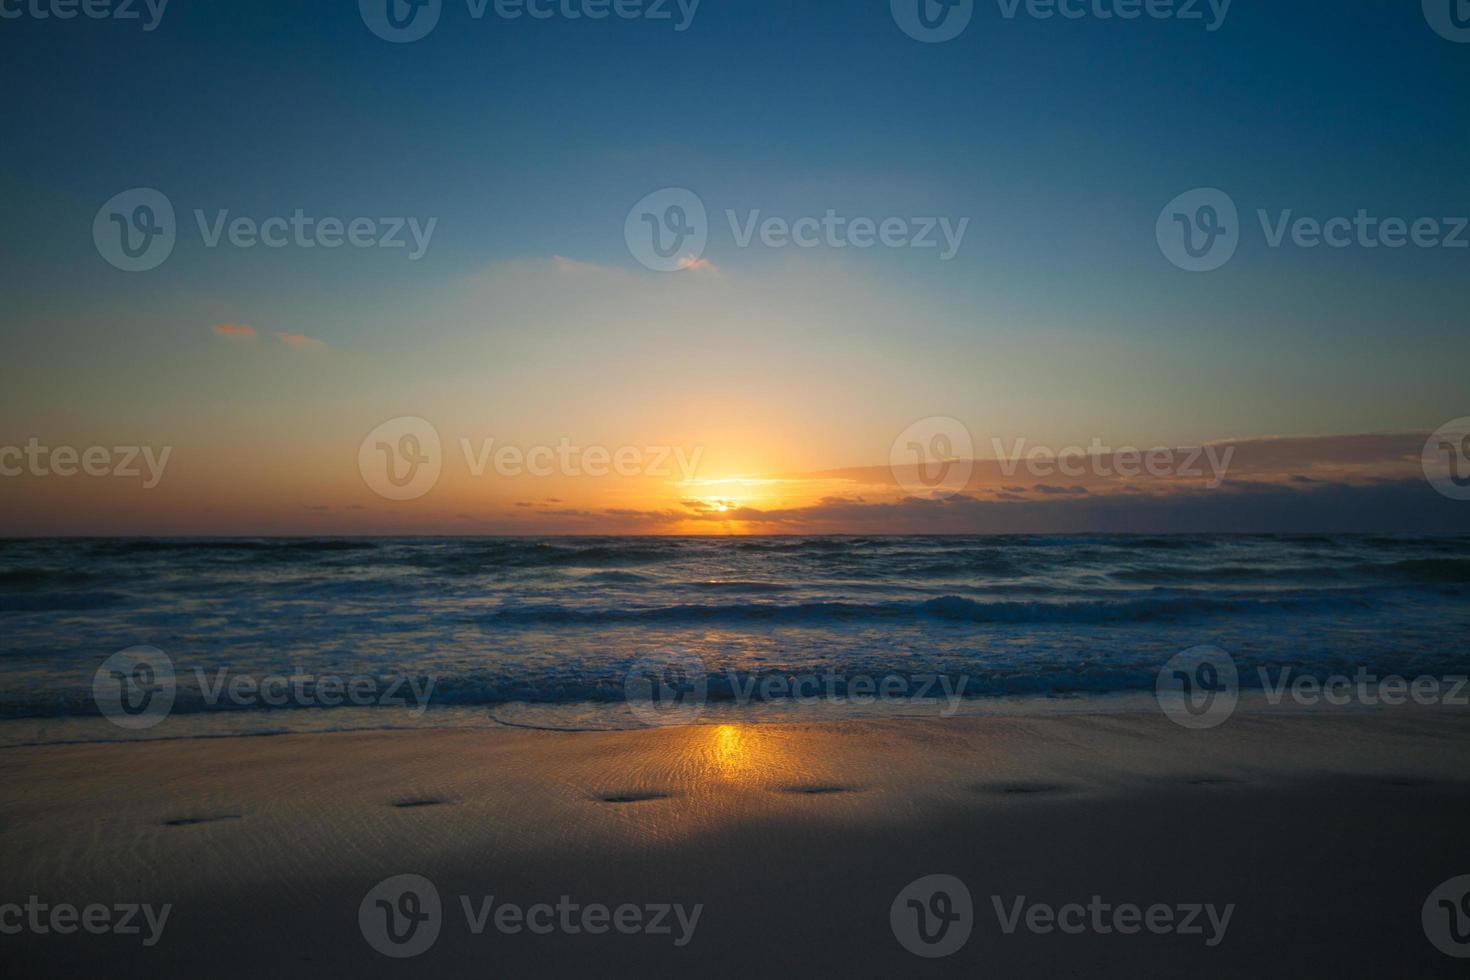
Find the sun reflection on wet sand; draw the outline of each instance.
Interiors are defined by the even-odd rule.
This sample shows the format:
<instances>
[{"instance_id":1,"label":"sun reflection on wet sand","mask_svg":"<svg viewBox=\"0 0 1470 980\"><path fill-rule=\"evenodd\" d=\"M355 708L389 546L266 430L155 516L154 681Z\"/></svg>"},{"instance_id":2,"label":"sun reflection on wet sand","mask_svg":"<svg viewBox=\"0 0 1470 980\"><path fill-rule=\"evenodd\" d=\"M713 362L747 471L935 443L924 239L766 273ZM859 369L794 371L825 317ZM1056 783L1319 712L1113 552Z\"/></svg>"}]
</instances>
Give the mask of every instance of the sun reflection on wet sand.
<instances>
[{"instance_id":1,"label":"sun reflection on wet sand","mask_svg":"<svg viewBox=\"0 0 1470 980\"><path fill-rule=\"evenodd\" d=\"M799 740L769 726L726 724L685 728L684 733L693 783L710 787L732 784L751 789L771 789L802 778L811 768L802 757Z\"/></svg>"},{"instance_id":2,"label":"sun reflection on wet sand","mask_svg":"<svg viewBox=\"0 0 1470 980\"><path fill-rule=\"evenodd\" d=\"M745 734L738 725L723 724L713 727L707 753L709 761L708 770L726 782L749 780L754 768L751 745L755 740Z\"/></svg>"}]
</instances>

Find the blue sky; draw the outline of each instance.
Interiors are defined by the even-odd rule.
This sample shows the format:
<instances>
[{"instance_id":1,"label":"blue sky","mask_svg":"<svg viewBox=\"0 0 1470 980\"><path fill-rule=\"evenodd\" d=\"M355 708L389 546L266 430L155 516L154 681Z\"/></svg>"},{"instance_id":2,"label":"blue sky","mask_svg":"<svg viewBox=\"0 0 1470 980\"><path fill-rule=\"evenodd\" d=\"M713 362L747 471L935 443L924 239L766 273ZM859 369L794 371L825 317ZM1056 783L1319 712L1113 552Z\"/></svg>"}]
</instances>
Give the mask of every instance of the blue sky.
<instances>
[{"instance_id":1,"label":"blue sky","mask_svg":"<svg viewBox=\"0 0 1470 980\"><path fill-rule=\"evenodd\" d=\"M350 0L304 4L171 1L156 31L117 21L0 19L0 78L9 94L0 172L9 218L0 237L6 359L0 403L24 431L233 421L251 441L342 404L341 430L421 404L460 420L476 412L538 432L647 433L658 415L605 408L647 397L660 412L703 398L694 415L719 436L742 418L782 428L775 460L732 448L743 465L836 467L880 462L893 433L927 414L1056 442L1104 438L1165 441L1426 430L1464 413L1470 249L1267 248L1254 211L1440 218L1470 213L1470 47L1437 36L1416 4L1235 1L1219 30L1180 20L1005 19L995 1L979 2L967 32L944 44L918 44L896 27L887 0L835 3L703 0L686 32L665 21L471 18L463 1L447 0L437 29L417 43L389 44L370 33ZM205 249L193 227L192 208L235 215L416 216L438 220L430 252L417 263L383 250ZM970 219L961 252L947 263L930 251L737 248L724 210L767 215L946 216ZM694 190L712 216L707 258L721 282L703 289L639 267L623 241L624 216L639 197L670 185ZM91 239L92 216L111 195L138 186L161 189L180 213L180 244L160 269L129 275L101 261ZM1206 275L1179 271L1160 254L1154 220L1171 197L1198 186L1225 189L1241 209L1242 241L1234 260ZM224 346L210 328L223 322L313 337L336 359L301 364ZM546 269L556 256L614 278L564 289Z\"/></svg>"}]
</instances>

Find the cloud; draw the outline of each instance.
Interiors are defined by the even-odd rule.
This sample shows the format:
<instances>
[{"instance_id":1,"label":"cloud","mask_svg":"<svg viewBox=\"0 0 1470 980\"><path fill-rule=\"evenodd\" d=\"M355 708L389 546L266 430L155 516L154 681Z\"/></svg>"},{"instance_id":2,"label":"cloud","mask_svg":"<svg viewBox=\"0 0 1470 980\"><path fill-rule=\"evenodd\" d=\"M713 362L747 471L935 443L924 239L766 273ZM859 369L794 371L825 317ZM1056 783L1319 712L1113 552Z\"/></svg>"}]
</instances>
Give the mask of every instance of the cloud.
<instances>
[{"instance_id":1,"label":"cloud","mask_svg":"<svg viewBox=\"0 0 1470 980\"><path fill-rule=\"evenodd\" d=\"M302 351L323 351L327 349L325 342L305 335L282 332L277 332L273 335L279 342L295 350ZM222 323L212 326L212 332L217 336L236 341L255 341L259 335L253 326L242 324Z\"/></svg>"},{"instance_id":2,"label":"cloud","mask_svg":"<svg viewBox=\"0 0 1470 980\"><path fill-rule=\"evenodd\" d=\"M1303 487L1331 483L1358 484L1420 476L1420 453L1428 432L1289 437L1274 436L1209 442L1198 448L1154 448L1129 452L1120 450L1089 454L1080 449L1031 461L1024 459L975 458L964 491L971 493L999 492L1027 496L1137 493L1166 494L1245 482ZM849 486L898 488L918 481L916 465L897 466L857 466L789 477L799 481L840 481ZM1028 487L1018 481L1028 476L1042 478Z\"/></svg>"},{"instance_id":3,"label":"cloud","mask_svg":"<svg viewBox=\"0 0 1470 980\"><path fill-rule=\"evenodd\" d=\"M1423 478L1357 485L1320 483L1303 489L1280 484L1240 482L1212 490L1198 489L1152 496L1117 494L1016 500L1012 494L988 501L964 494L941 500L904 499L884 504L830 498L809 506L764 510L747 506L724 514L691 508L687 518L698 521L740 521L752 532L781 533L1201 533L1470 532L1470 510L1438 494Z\"/></svg>"},{"instance_id":4,"label":"cloud","mask_svg":"<svg viewBox=\"0 0 1470 980\"><path fill-rule=\"evenodd\" d=\"M281 342L294 349L302 351L323 351L327 349L325 342L304 335L278 332L274 335Z\"/></svg>"},{"instance_id":5,"label":"cloud","mask_svg":"<svg viewBox=\"0 0 1470 980\"><path fill-rule=\"evenodd\" d=\"M234 339L254 339L258 336L256 329L248 325L223 323L215 325L211 329L218 336Z\"/></svg>"},{"instance_id":6,"label":"cloud","mask_svg":"<svg viewBox=\"0 0 1470 980\"><path fill-rule=\"evenodd\" d=\"M901 496L887 467L856 467L843 473L843 492L805 498L816 501L760 506L710 498L683 498L679 510L604 509L603 531L656 533L668 524L701 525L720 531L733 524L746 533L851 534L888 533L1195 533L1470 532L1470 508L1437 494L1420 472L1418 453L1426 434L1401 433L1288 439L1235 440L1230 475L1215 486L1197 478L1148 478L1146 482L1089 474L1076 483L1033 483L1026 487L1008 479L995 460L975 462L976 475L964 492L943 500ZM792 484L824 489L832 483L832 471L782 478Z\"/></svg>"}]
</instances>

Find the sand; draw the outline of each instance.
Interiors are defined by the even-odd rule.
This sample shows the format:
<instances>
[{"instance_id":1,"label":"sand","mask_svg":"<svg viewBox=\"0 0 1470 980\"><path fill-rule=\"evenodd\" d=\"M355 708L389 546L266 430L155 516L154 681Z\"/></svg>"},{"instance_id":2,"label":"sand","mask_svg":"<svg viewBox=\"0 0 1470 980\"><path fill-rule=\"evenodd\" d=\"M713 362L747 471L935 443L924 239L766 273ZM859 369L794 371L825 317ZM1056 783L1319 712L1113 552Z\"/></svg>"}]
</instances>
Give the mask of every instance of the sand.
<instances>
[{"instance_id":1,"label":"sand","mask_svg":"<svg viewBox=\"0 0 1470 980\"><path fill-rule=\"evenodd\" d=\"M1191 733L1150 712L747 726L725 725L606 732L420 730L25 747L0 750L1 902L171 906L160 932L125 935L23 931L0 937L9 976L742 976L1307 976L1408 977L1464 976L1467 960L1446 957L1425 938L1420 909L1438 884L1470 871L1470 714L1458 709L1359 709L1331 712L1239 713L1220 729ZM1020 905L1167 905L1178 924L1192 905L1231 910L1227 929L1199 934L1005 931L996 904L1011 911ZM973 896L973 931L956 953L930 960L907 951L890 925L890 907L908 883L933 873L959 877ZM442 902L437 939L419 956L391 959L372 948L359 923L359 905L380 880L409 872L429 879ZM587 933L574 909L547 934L472 929L475 913L507 905L633 906L646 927L666 905L661 934Z\"/></svg>"}]
</instances>

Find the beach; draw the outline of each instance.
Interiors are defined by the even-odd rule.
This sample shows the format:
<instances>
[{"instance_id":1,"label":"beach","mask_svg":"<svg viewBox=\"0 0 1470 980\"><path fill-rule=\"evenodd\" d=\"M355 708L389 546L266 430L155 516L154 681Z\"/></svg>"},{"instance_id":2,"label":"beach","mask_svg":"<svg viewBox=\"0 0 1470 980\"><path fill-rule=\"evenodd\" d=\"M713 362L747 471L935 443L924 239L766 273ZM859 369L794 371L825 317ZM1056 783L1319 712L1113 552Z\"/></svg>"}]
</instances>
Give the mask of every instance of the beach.
<instances>
[{"instance_id":1,"label":"beach","mask_svg":"<svg viewBox=\"0 0 1470 980\"><path fill-rule=\"evenodd\" d=\"M1146 709L782 724L701 724L598 733L515 729L377 731L7 747L0 752L3 900L116 908L135 904L136 934L26 929L2 939L15 976L277 975L435 976L700 975L1164 976L1224 977L1258 975L1423 977L1463 975L1463 962L1440 953L1426 937L1420 910L1439 884L1470 871L1469 714L1456 708L1243 709L1224 726L1191 732ZM972 912L967 939L950 954L932 959L906 949L893 909L901 891L930 875L952 875L968 888ZM422 875L438 896L431 943L411 956L385 955L374 946L372 890L398 875Z\"/></svg>"},{"instance_id":2,"label":"beach","mask_svg":"<svg viewBox=\"0 0 1470 980\"><path fill-rule=\"evenodd\" d=\"M893 977L1419 980L1466 976L1470 955L1470 308L1468 303L1470 2L1233 4L1230 0L867 0L861 4L780 0L340 0L330 3L0 0L0 80L7 82L0 378L0 978L739 980Z\"/></svg>"}]
</instances>

